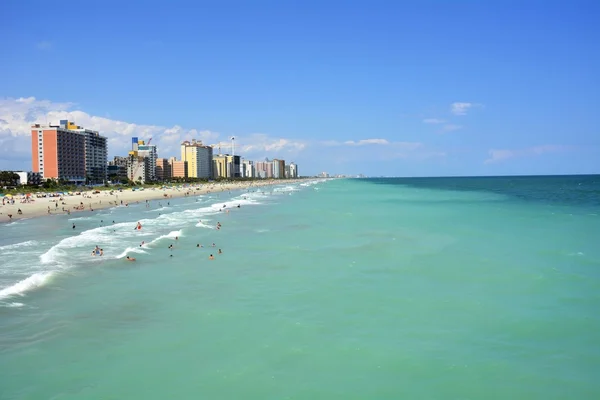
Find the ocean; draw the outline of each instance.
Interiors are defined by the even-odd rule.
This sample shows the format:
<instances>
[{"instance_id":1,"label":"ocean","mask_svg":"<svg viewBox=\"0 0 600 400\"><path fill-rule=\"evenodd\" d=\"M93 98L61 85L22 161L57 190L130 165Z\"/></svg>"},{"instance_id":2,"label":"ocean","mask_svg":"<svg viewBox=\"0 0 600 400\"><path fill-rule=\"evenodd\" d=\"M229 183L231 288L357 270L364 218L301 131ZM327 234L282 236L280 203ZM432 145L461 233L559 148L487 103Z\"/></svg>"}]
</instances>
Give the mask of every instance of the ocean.
<instances>
[{"instance_id":1,"label":"ocean","mask_svg":"<svg viewBox=\"0 0 600 400\"><path fill-rule=\"evenodd\" d=\"M600 399L600 176L558 176L552 177L446 178L397 178L317 180L237 192L155 201L93 212L22 220L0 226L0 399L586 399ZM90 255L96 244L105 251L102 257Z\"/></svg>"}]
</instances>

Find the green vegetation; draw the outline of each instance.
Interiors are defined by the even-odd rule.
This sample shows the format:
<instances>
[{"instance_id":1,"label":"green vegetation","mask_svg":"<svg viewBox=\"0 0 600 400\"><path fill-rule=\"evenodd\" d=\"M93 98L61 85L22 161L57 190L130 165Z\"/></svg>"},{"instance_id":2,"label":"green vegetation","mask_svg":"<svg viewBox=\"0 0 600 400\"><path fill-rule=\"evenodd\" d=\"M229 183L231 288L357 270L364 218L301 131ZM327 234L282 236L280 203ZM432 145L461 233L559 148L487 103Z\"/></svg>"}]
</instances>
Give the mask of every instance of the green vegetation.
<instances>
[{"instance_id":1,"label":"green vegetation","mask_svg":"<svg viewBox=\"0 0 600 400\"><path fill-rule=\"evenodd\" d=\"M63 180L48 179L39 185L24 185L18 186L17 183L19 176L13 172L5 171L0 171L0 193L5 194L34 193L43 192L43 193L64 192L77 192L95 190L120 190L148 188L159 188L165 186L188 184L209 183L209 179L185 178L173 178L168 181L160 182L151 182L143 184L140 182L134 182L126 178L122 179L117 183L91 186L87 185L75 185ZM210 181L219 183L261 181L265 180L261 178L218 178ZM283 182L287 178L281 178Z\"/></svg>"}]
</instances>

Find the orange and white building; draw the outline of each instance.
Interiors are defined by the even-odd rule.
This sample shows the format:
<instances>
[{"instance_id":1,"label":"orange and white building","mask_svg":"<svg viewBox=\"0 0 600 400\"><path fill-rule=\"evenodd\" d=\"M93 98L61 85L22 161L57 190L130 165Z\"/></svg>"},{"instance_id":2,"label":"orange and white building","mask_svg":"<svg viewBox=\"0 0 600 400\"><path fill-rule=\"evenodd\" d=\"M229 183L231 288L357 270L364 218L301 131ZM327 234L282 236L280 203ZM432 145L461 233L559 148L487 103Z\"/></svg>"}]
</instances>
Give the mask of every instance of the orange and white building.
<instances>
[{"instance_id":1,"label":"orange and white building","mask_svg":"<svg viewBox=\"0 0 600 400\"><path fill-rule=\"evenodd\" d=\"M35 124L31 126L32 142L32 171L40 173L44 179L50 179L65 180L78 183L87 181L100 182L106 179L107 151L107 140L97 132L82 128L66 120L61 120L59 125L47 125Z\"/></svg>"}]
</instances>

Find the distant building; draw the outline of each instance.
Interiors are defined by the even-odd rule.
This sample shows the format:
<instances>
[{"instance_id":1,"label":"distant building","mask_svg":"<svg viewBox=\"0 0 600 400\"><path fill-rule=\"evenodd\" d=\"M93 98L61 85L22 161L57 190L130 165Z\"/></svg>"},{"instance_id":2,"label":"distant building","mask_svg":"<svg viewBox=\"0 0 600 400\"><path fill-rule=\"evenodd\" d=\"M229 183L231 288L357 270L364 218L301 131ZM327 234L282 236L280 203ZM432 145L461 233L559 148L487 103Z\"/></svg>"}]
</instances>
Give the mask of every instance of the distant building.
<instances>
[{"instance_id":1,"label":"distant building","mask_svg":"<svg viewBox=\"0 0 600 400\"><path fill-rule=\"evenodd\" d=\"M16 171L18 172L14 172L19 176L19 182L16 184L23 185L38 185L42 183L42 175L38 172L34 172Z\"/></svg>"},{"instance_id":2,"label":"distant building","mask_svg":"<svg viewBox=\"0 0 600 400\"><path fill-rule=\"evenodd\" d=\"M224 155L213 155L213 173L214 178L232 178L241 176L240 171L240 163L241 157L236 155L222 154Z\"/></svg>"},{"instance_id":3,"label":"distant building","mask_svg":"<svg viewBox=\"0 0 600 400\"><path fill-rule=\"evenodd\" d=\"M241 176L245 178L254 178L256 174L254 164L254 162L249 160L242 160L241 169Z\"/></svg>"},{"instance_id":4,"label":"distant building","mask_svg":"<svg viewBox=\"0 0 600 400\"><path fill-rule=\"evenodd\" d=\"M255 177L265 179L274 177L273 176L273 162L267 159L264 161L257 161L255 164Z\"/></svg>"},{"instance_id":5,"label":"distant building","mask_svg":"<svg viewBox=\"0 0 600 400\"><path fill-rule=\"evenodd\" d=\"M128 157L115 156L113 160L108 162L107 171L107 178L112 181L120 181L128 178Z\"/></svg>"},{"instance_id":6,"label":"distant building","mask_svg":"<svg viewBox=\"0 0 600 400\"><path fill-rule=\"evenodd\" d=\"M227 160L225 155L213 155L213 176L215 179L220 178L227 178Z\"/></svg>"},{"instance_id":7,"label":"distant building","mask_svg":"<svg viewBox=\"0 0 600 400\"><path fill-rule=\"evenodd\" d=\"M285 161L283 160L275 159L272 161L273 165L273 178L281 179L285 178Z\"/></svg>"},{"instance_id":8,"label":"distant building","mask_svg":"<svg viewBox=\"0 0 600 400\"><path fill-rule=\"evenodd\" d=\"M164 180L169 180L172 176L171 166L167 158L158 158L156 161L156 169L155 171L156 179L161 181Z\"/></svg>"},{"instance_id":9,"label":"distant building","mask_svg":"<svg viewBox=\"0 0 600 400\"><path fill-rule=\"evenodd\" d=\"M192 178L209 179L213 176L213 147L203 145L201 141L191 140L193 141L184 141L181 145L181 161L187 161L188 169L188 177Z\"/></svg>"},{"instance_id":10,"label":"distant building","mask_svg":"<svg viewBox=\"0 0 600 400\"><path fill-rule=\"evenodd\" d=\"M187 178L189 177L188 172L189 165L187 161L178 161L173 157L169 158L169 163L171 171L171 177L176 178Z\"/></svg>"},{"instance_id":11,"label":"distant building","mask_svg":"<svg viewBox=\"0 0 600 400\"><path fill-rule=\"evenodd\" d=\"M150 181L151 173L150 162L147 158L141 157L130 156L128 161L127 174L129 179L134 182L141 182L142 184Z\"/></svg>"},{"instance_id":12,"label":"distant building","mask_svg":"<svg viewBox=\"0 0 600 400\"><path fill-rule=\"evenodd\" d=\"M298 168L297 164L296 164L292 162L292 163L289 164L289 177L290 179L294 179L298 178Z\"/></svg>"},{"instance_id":13,"label":"distant building","mask_svg":"<svg viewBox=\"0 0 600 400\"><path fill-rule=\"evenodd\" d=\"M142 141L140 144L138 141L137 152L138 156L146 158L147 160L149 171L150 171L149 180L155 181L157 179L156 175L157 159L157 149L155 145L146 144Z\"/></svg>"}]
</instances>

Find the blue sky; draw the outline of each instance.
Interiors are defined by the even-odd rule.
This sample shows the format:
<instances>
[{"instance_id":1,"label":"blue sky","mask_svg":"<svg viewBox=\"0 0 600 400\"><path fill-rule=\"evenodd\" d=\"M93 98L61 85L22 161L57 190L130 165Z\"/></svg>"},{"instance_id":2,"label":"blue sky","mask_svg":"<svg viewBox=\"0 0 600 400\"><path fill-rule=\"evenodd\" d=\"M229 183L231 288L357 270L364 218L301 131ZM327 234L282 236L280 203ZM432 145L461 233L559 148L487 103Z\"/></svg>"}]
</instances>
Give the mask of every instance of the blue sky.
<instances>
[{"instance_id":1,"label":"blue sky","mask_svg":"<svg viewBox=\"0 0 600 400\"><path fill-rule=\"evenodd\" d=\"M600 3L593 1L300 1L136 2L28 1L7 0L2 5L0 83L0 169L30 169L29 125L33 122L55 122L69 116L78 124L97 129L109 137L109 156L125 154L131 136L152 137L163 157L178 155L179 140L195 137L214 144L235 135L239 153L250 159L279 157L299 164L301 174L332 173L409 176L600 173L600 132L596 114L600 107Z\"/></svg>"}]
</instances>

